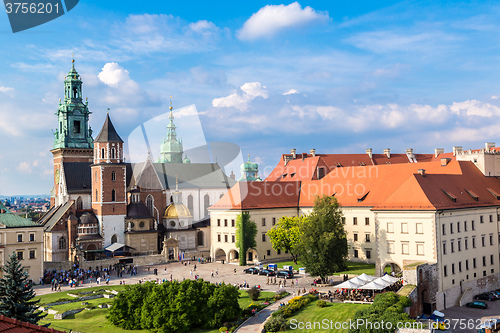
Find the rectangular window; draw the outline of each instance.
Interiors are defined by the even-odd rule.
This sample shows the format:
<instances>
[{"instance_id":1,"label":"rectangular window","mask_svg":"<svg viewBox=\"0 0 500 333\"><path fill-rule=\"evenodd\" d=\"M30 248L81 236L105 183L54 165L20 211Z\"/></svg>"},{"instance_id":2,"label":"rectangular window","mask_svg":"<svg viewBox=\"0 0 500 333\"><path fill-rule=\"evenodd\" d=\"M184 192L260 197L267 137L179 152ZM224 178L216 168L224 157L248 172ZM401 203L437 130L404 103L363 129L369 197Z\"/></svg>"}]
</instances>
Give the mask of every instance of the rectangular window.
<instances>
[{"instance_id":1,"label":"rectangular window","mask_svg":"<svg viewBox=\"0 0 500 333\"><path fill-rule=\"evenodd\" d=\"M271 254L271 250L267 250L267 255L270 256Z\"/></svg>"},{"instance_id":2,"label":"rectangular window","mask_svg":"<svg viewBox=\"0 0 500 333\"><path fill-rule=\"evenodd\" d=\"M366 257L367 259L371 259L371 250L366 250Z\"/></svg>"},{"instance_id":3,"label":"rectangular window","mask_svg":"<svg viewBox=\"0 0 500 333\"><path fill-rule=\"evenodd\" d=\"M485 247L485 235L483 235L481 236L482 242L482 246Z\"/></svg>"},{"instance_id":4,"label":"rectangular window","mask_svg":"<svg viewBox=\"0 0 500 333\"><path fill-rule=\"evenodd\" d=\"M471 222L471 229L474 230L475 230L475 222L473 219Z\"/></svg>"},{"instance_id":5,"label":"rectangular window","mask_svg":"<svg viewBox=\"0 0 500 333\"><path fill-rule=\"evenodd\" d=\"M451 240L450 243L450 249L451 253L454 253L454 240Z\"/></svg>"},{"instance_id":6,"label":"rectangular window","mask_svg":"<svg viewBox=\"0 0 500 333\"><path fill-rule=\"evenodd\" d=\"M475 269L477 267L476 262L476 258L473 258L473 268Z\"/></svg>"},{"instance_id":7,"label":"rectangular window","mask_svg":"<svg viewBox=\"0 0 500 333\"><path fill-rule=\"evenodd\" d=\"M461 239L458 239L457 241L458 251L459 251L463 250L461 248Z\"/></svg>"},{"instance_id":8,"label":"rectangular window","mask_svg":"<svg viewBox=\"0 0 500 333\"><path fill-rule=\"evenodd\" d=\"M475 248L476 248L476 244L475 237L474 235L472 238L472 247Z\"/></svg>"},{"instance_id":9,"label":"rectangular window","mask_svg":"<svg viewBox=\"0 0 500 333\"><path fill-rule=\"evenodd\" d=\"M443 270L444 275L446 278L447 274L447 267L448 266L444 265Z\"/></svg>"},{"instance_id":10,"label":"rectangular window","mask_svg":"<svg viewBox=\"0 0 500 333\"><path fill-rule=\"evenodd\" d=\"M262 242L266 242L266 234L264 233L262 233Z\"/></svg>"},{"instance_id":11,"label":"rectangular window","mask_svg":"<svg viewBox=\"0 0 500 333\"><path fill-rule=\"evenodd\" d=\"M17 237L17 242L23 242L23 235L22 234L18 234Z\"/></svg>"},{"instance_id":12,"label":"rectangular window","mask_svg":"<svg viewBox=\"0 0 500 333\"><path fill-rule=\"evenodd\" d=\"M227 227L228 226L228 222L227 219L224 219L224 227Z\"/></svg>"},{"instance_id":13,"label":"rectangular window","mask_svg":"<svg viewBox=\"0 0 500 333\"><path fill-rule=\"evenodd\" d=\"M357 217L353 217L353 225L357 225Z\"/></svg>"},{"instance_id":14,"label":"rectangular window","mask_svg":"<svg viewBox=\"0 0 500 333\"><path fill-rule=\"evenodd\" d=\"M416 246L417 255L424 255L424 243L417 243Z\"/></svg>"},{"instance_id":15,"label":"rectangular window","mask_svg":"<svg viewBox=\"0 0 500 333\"><path fill-rule=\"evenodd\" d=\"M81 128L80 123L81 125L80 121L76 120L74 122L74 133L78 134L81 133Z\"/></svg>"},{"instance_id":16,"label":"rectangular window","mask_svg":"<svg viewBox=\"0 0 500 333\"><path fill-rule=\"evenodd\" d=\"M353 234L353 239L355 242L358 241L358 234L356 233Z\"/></svg>"},{"instance_id":17,"label":"rectangular window","mask_svg":"<svg viewBox=\"0 0 500 333\"><path fill-rule=\"evenodd\" d=\"M442 246L443 248L443 255L446 255L446 242L443 242Z\"/></svg>"},{"instance_id":18,"label":"rectangular window","mask_svg":"<svg viewBox=\"0 0 500 333\"><path fill-rule=\"evenodd\" d=\"M276 223L276 219L274 216L272 219L272 225L274 226Z\"/></svg>"},{"instance_id":19,"label":"rectangular window","mask_svg":"<svg viewBox=\"0 0 500 333\"><path fill-rule=\"evenodd\" d=\"M409 243L407 242L403 242L402 245L402 254L409 254Z\"/></svg>"},{"instance_id":20,"label":"rectangular window","mask_svg":"<svg viewBox=\"0 0 500 333\"><path fill-rule=\"evenodd\" d=\"M452 273L453 274L455 274L455 264L453 263L451 267Z\"/></svg>"},{"instance_id":21,"label":"rectangular window","mask_svg":"<svg viewBox=\"0 0 500 333\"><path fill-rule=\"evenodd\" d=\"M35 259L35 250L30 250L29 253L29 258L31 259Z\"/></svg>"},{"instance_id":22,"label":"rectangular window","mask_svg":"<svg viewBox=\"0 0 500 333\"><path fill-rule=\"evenodd\" d=\"M490 234L489 237L490 245L493 245L494 244L493 239L493 234Z\"/></svg>"},{"instance_id":23,"label":"rectangular window","mask_svg":"<svg viewBox=\"0 0 500 333\"><path fill-rule=\"evenodd\" d=\"M218 238L218 242L221 242L221 234L218 234L217 236Z\"/></svg>"},{"instance_id":24,"label":"rectangular window","mask_svg":"<svg viewBox=\"0 0 500 333\"><path fill-rule=\"evenodd\" d=\"M224 236L224 242L226 242L227 244L228 240L228 236L226 233Z\"/></svg>"},{"instance_id":25,"label":"rectangular window","mask_svg":"<svg viewBox=\"0 0 500 333\"><path fill-rule=\"evenodd\" d=\"M464 244L465 250L468 250L468 240L467 236L464 240Z\"/></svg>"},{"instance_id":26,"label":"rectangular window","mask_svg":"<svg viewBox=\"0 0 500 333\"><path fill-rule=\"evenodd\" d=\"M453 224L451 221L450 226L450 234L453 234L454 233L453 228Z\"/></svg>"},{"instance_id":27,"label":"rectangular window","mask_svg":"<svg viewBox=\"0 0 500 333\"><path fill-rule=\"evenodd\" d=\"M281 250L279 248L277 251L278 256L279 255L281 254Z\"/></svg>"},{"instance_id":28,"label":"rectangular window","mask_svg":"<svg viewBox=\"0 0 500 333\"><path fill-rule=\"evenodd\" d=\"M394 231L393 224L392 222L388 222L387 225L387 233L393 233Z\"/></svg>"},{"instance_id":29,"label":"rectangular window","mask_svg":"<svg viewBox=\"0 0 500 333\"><path fill-rule=\"evenodd\" d=\"M486 266L486 256L483 256L482 259L483 266Z\"/></svg>"},{"instance_id":30,"label":"rectangular window","mask_svg":"<svg viewBox=\"0 0 500 333\"><path fill-rule=\"evenodd\" d=\"M387 243L388 249L388 253L390 254L394 254L395 252L395 246L394 241L388 241L388 245Z\"/></svg>"},{"instance_id":31,"label":"rectangular window","mask_svg":"<svg viewBox=\"0 0 500 333\"><path fill-rule=\"evenodd\" d=\"M24 259L23 256L24 258L23 253L23 251L18 251L17 254L18 260L22 260Z\"/></svg>"},{"instance_id":32,"label":"rectangular window","mask_svg":"<svg viewBox=\"0 0 500 333\"><path fill-rule=\"evenodd\" d=\"M421 223L416 223L416 234L423 234L423 224Z\"/></svg>"},{"instance_id":33,"label":"rectangular window","mask_svg":"<svg viewBox=\"0 0 500 333\"><path fill-rule=\"evenodd\" d=\"M34 242L35 240L35 234L30 233L32 234L29 235L30 239L30 242Z\"/></svg>"},{"instance_id":34,"label":"rectangular window","mask_svg":"<svg viewBox=\"0 0 500 333\"><path fill-rule=\"evenodd\" d=\"M445 224L442 224L442 235L446 235L446 233Z\"/></svg>"},{"instance_id":35,"label":"rectangular window","mask_svg":"<svg viewBox=\"0 0 500 333\"><path fill-rule=\"evenodd\" d=\"M343 217L341 219L343 225L347 224L346 223L346 219L347 218Z\"/></svg>"},{"instance_id":36,"label":"rectangular window","mask_svg":"<svg viewBox=\"0 0 500 333\"><path fill-rule=\"evenodd\" d=\"M217 219L217 226L220 227L221 225L221 220L219 219Z\"/></svg>"},{"instance_id":37,"label":"rectangular window","mask_svg":"<svg viewBox=\"0 0 500 333\"><path fill-rule=\"evenodd\" d=\"M490 255L490 265L493 265L494 263L494 255L492 255L494 254Z\"/></svg>"},{"instance_id":38,"label":"rectangular window","mask_svg":"<svg viewBox=\"0 0 500 333\"><path fill-rule=\"evenodd\" d=\"M365 225L368 225L366 226L370 225L370 222L369 217L366 217L365 220Z\"/></svg>"},{"instance_id":39,"label":"rectangular window","mask_svg":"<svg viewBox=\"0 0 500 333\"><path fill-rule=\"evenodd\" d=\"M231 235L232 243L235 243L235 235Z\"/></svg>"},{"instance_id":40,"label":"rectangular window","mask_svg":"<svg viewBox=\"0 0 500 333\"><path fill-rule=\"evenodd\" d=\"M231 221L231 227L235 227L235 221L233 218Z\"/></svg>"},{"instance_id":41,"label":"rectangular window","mask_svg":"<svg viewBox=\"0 0 500 333\"><path fill-rule=\"evenodd\" d=\"M462 262L459 262L458 264L458 268L459 272L462 272Z\"/></svg>"},{"instance_id":42,"label":"rectangular window","mask_svg":"<svg viewBox=\"0 0 500 333\"><path fill-rule=\"evenodd\" d=\"M465 262L465 266L466 270L469 270L469 262L467 259Z\"/></svg>"},{"instance_id":43,"label":"rectangular window","mask_svg":"<svg viewBox=\"0 0 500 333\"><path fill-rule=\"evenodd\" d=\"M367 233L365 235L365 242L368 243L370 242L370 235L371 234Z\"/></svg>"},{"instance_id":44,"label":"rectangular window","mask_svg":"<svg viewBox=\"0 0 500 333\"><path fill-rule=\"evenodd\" d=\"M357 258L358 258L359 254L358 256L358 251L356 248L354 251L354 257Z\"/></svg>"},{"instance_id":45,"label":"rectangular window","mask_svg":"<svg viewBox=\"0 0 500 333\"><path fill-rule=\"evenodd\" d=\"M266 219L264 218L262 218L262 226L266 226Z\"/></svg>"},{"instance_id":46,"label":"rectangular window","mask_svg":"<svg viewBox=\"0 0 500 333\"><path fill-rule=\"evenodd\" d=\"M468 231L467 225L467 221L464 221L464 230L465 232Z\"/></svg>"},{"instance_id":47,"label":"rectangular window","mask_svg":"<svg viewBox=\"0 0 500 333\"><path fill-rule=\"evenodd\" d=\"M457 222L457 232L460 233L460 222Z\"/></svg>"},{"instance_id":48,"label":"rectangular window","mask_svg":"<svg viewBox=\"0 0 500 333\"><path fill-rule=\"evenodd\" d=\"M490 213L489 218L489 222L493 222L493 217Z\"/></svg>"},{"instance_id":49,"label":"rectangular window","mask_svg":"<svg viewBox=\"0 0 500 333\"><path fill-rule=\"evenodd\" d=\"M480 217L480 223L484 223L484 220L482 214Z\"/></svg>"},{"instance_id":50,"label":"rectangular window","mask_svg":"<svg viewBox=\"0 0 500 333\"><path fill-rule=\"evenodd\" d=\"M401 223L401 233L406 234L408 233L408 224L406 223Z\"/></svg>"}]
</instances>

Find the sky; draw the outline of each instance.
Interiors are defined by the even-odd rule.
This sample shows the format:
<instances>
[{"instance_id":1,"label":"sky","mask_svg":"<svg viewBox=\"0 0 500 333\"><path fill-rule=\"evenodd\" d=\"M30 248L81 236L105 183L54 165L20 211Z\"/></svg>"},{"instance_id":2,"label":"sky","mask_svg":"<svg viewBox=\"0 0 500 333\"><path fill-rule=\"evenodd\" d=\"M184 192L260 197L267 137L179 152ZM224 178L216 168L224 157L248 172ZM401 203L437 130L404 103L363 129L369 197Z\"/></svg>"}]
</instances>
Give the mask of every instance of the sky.
<instances>
[{"instance_id":1,"label":"sky","mask_svg":"<svg viewBox=\"0 0 500 333\"><path fill-rule=\"evenodd\" d=\"M127 149L127 161L139 162L147 157L147 150L136 134L147 129L153 159L157 156L159 144L167 123L170 95L179 132L188 151L215 143L228 143L233 157L235 144L241 148L232 164L213 155L209 159L223 164L239 177L238 164L249 156L259 164L262 178L278 163L280 156L294 148L300 153L316 149L316 153L364 153L367 147L380 154L385 147L398 154L412 147L416 153L433 153L436 147L451 151L454 145L466 149L484 147L485 142L500 142L497 132L500 127L500 6L499 2L413 1L309 1L292 2L270 1L101 1L87 0L53 21L22 32L12 33L6 12L0 14L0 195L49 194L53 185L52 146L59 98L63 98L63 79L71 67L72 52L83 83L83 94L89 100L90 122L95 136L103 125L107 110Z\"/></svg>"}]
</instances>

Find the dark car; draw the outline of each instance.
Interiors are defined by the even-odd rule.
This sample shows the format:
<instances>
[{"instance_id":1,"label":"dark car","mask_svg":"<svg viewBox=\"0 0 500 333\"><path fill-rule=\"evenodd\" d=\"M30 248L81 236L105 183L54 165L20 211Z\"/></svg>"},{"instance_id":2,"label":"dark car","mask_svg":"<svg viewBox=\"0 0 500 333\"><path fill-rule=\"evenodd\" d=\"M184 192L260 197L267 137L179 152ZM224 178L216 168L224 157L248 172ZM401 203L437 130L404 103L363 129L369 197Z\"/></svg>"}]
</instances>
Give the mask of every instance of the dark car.
<instances>
[{"instance_id":1,"label":"dark car","mask_svg":"<svg viewBox=\"0 0 500 333\"><path fill-rule=\"evenodd\" d=\"M484 302L479 301L476 301L472 302L466 303L466 307L473 308L483 309L487 309L488 307L488 305Z\"/></svg>"},{"instance_id":2,"label":"dark car","mask_svg":"<svg viewBox=\"0 0 500 333\"><path fill-rule=\"evenodd\" d=\"M258 274L259 270L260 269L253 267L251 267L246 269L245 268L244 273L249 274Z\"/></svg>"},{"instance_id":3,"label":"dark car","mask_svg":"<svg viewBox=\"0 0 500 333\"><path fill-rule=\"evenodd\" d=\"M275 276L276 274L275 272L267 269L262 269L264 270L259 271L258 275Z\"/></svg>"},{"instance_id":4,"label":"dark car","mask_svg":"<svg viewBox=\"0 0 500 333\"><path fill-rule=\"evenodd\" d=\"M278 273L276 275L277 277L281 277L287 279L289 278L293 278L294 277L293 272L289 271L285 271L281 270L283 271L278 271Z\"/></svg>"},{"instance_id":5,"label":"dark car","mask_svg":"<svg viewBox=\"0 0 500 333\"><path fill-rule=\"evenodd\" d=\"M474 296L474 299L479 300L483 300L492 301L498 299L495 296L489 293L485 293Z\"/></svg>"}]
</instances>

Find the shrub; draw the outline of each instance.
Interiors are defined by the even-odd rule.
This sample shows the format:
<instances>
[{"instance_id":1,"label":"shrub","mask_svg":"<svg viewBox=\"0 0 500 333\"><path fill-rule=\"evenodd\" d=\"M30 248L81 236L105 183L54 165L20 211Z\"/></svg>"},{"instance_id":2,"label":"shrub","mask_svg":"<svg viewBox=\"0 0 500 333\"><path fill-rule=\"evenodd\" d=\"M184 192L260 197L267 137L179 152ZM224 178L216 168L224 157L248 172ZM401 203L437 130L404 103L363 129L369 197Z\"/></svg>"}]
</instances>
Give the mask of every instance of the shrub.
<instances>
[{"instance_id":1,"label":"shrub","mask_svg":"<svg viewBox=\"0 0 500 333\"><path fill-rule=\"evenodd\" d=\"M266 332L274 332L285 331L287 327L286 321L284 317L282 316L273 316L265 323L264 328Z\"/></svg>"},{"instance_id":2,"label":"shrub","mask_svg":"<svg viewBox=\"0 0 500 333\"><path fill-rule=\"evenodd\" d=\"M226 327L220 327L219 330L219 332L223 332L224 333L228 331L228 328Z\"/></svg>"},{"instance_id":3,"label":"shrub","mask_svg":"<svg viewBox=\"0 0 500 333\"><path fill-rule=\"evenodd\" d=\"M253 301L257 301L259 299L260 293L260 289L255 286L247 290L247 295L248 293L250 299Z\"/></svg>"},{"instance_id":4,"label":"shrub","mask_svg":"<svg viewBox=\"0 0 500 333\"><path fill-rule=\"evenodd\" d=\"M316 304L318 307L322 308L327 306L327 302L323 300L318 300Z\"/></svg>"}]
</instances>

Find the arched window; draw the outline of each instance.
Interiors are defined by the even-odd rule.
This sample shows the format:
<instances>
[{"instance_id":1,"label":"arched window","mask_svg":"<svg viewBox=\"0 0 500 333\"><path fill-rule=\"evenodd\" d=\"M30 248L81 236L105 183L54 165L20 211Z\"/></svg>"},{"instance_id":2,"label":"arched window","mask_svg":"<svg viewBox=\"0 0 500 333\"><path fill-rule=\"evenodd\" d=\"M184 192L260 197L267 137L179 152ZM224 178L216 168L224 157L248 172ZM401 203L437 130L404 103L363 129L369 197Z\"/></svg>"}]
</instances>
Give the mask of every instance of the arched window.
<instances>
[{"instance_id":1,"label":"arched window","mask_svg":"<svg viewBox=\"0 0 500 333\"><path fill-rule=\"evenodd\" d=\"M101 158L104 159L105 157L105 150L103 147L101 150Z\"/></svg>"},{"instance_id":2,"label":"arched window","mask_svg":"<svg viewBox=\"0 0 500 333\"><path fill-rule=\"evenodd\" d=\"M115 233L111 238L111 244L117 243L117 236Z\"/></svg>"},{"instance_id":3,"label":"arched window","mask_svg":"<svg viewBox=\"0 0 500 333\"><path fill-rule=\"evenodd\" d=\"M191 195L189 195L187 199L188 203L188 208L191 214L192 216L194 212L193 211L193 196Z\"/></svg>"},{"instance_id":4,"label":"arched window","mask_svg":"<svg viewBox=\"0 0 500 333\"><path fill-rule=\"evenodd\" d=\"M66 249L66 239L64 237L60 237L59 240L59 249L61 250Z\"/></svg>"},{"instance_id":5,"label":"arched window","mask_svg":"<svg viewBox=\"0 0 500 333\"><path fill-rule=\"evenodd\" d=\"M112 148L111 151L111 159L115 159L115 148Z\"/></svg>"},{"instance_id":6,"label":"arched window","mask_svg":"<svg viewBox=\"0 0 500 333\"><path fill-rule=\"evenodd\" d=\"M151 194L147 196L146 201L146 205L152 217L153 215L154 217L154 213L153 209L154 205L154 200Z\"/></svg>"},{"instance_id":7,"label":"arched window","mask_svg":"<svg viewBox=\"0 0 500 333\"><path fill-rule=\"evenodd\" d=\"M116 191L113 189L111 192L111 201L116 201Z\"/></svg>"},{"instance_id":8,"label":"arched window","mask_svg":"<svg viewBox=\"0 0 500 333\"><path fill-rule=\"evenodd\" d=\"M204 217L208 216L208 209L210 205L210 201L209 196L207 193L204 197Z\"/></svg>"},{"instance_id":9,"label":"arched window","mask_svg":"<svg viewBox=\"0 0 500 333\"><path fill-rule=\"evenodd\" d=\"M199 231L197 234L197 245L200 246L204 246L204 233L203 231Z\"/></svg>"},{"instance_id":10,"label":"arched window","mask_svg":"<svg viewBox=\"0 0 500 333\"><path fill-rule=\"evenodd\" d=\"M116 180L116 175L115 171L112 171L111 176L111 180L114 181Z\"/></svg>"},{"instance_id":11,"label":"arched window","mask_svg":"<svg viewBox=\"0 0 500 333\"><path fill-rule=\"evenodd\" d=\"M98 199L98 191L96 188L95 193L95 200L97 203Z\"/></svg>"},{"instance_id":12,"label":"arched window","mask_svg":"<svg viewBox=\"0 0 500 333\"><path fill-rule=\"evenodd\" d=\"M76 201L76 209L79 210L83 209L83 205L81 197L78 197Z\"/></svg>"}]
</instances>

